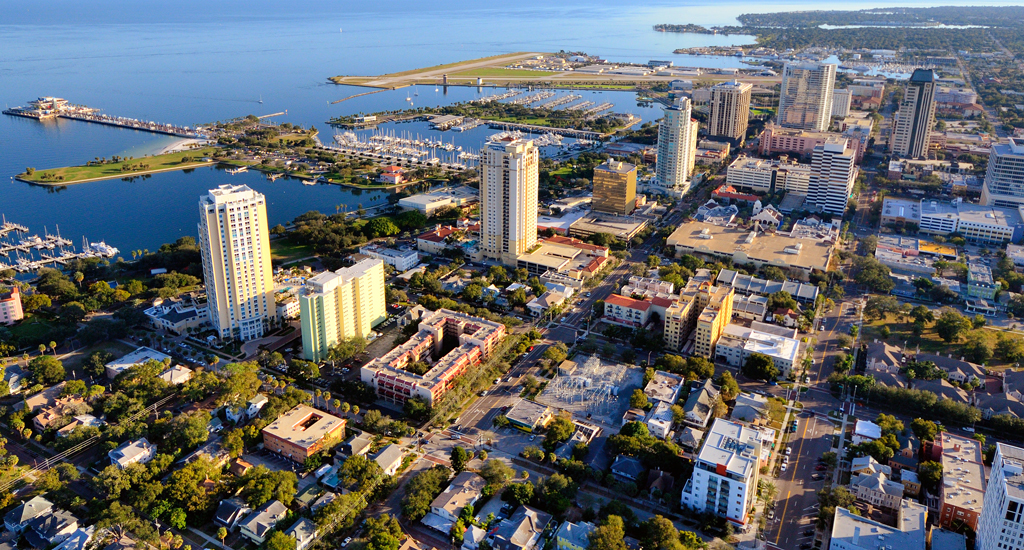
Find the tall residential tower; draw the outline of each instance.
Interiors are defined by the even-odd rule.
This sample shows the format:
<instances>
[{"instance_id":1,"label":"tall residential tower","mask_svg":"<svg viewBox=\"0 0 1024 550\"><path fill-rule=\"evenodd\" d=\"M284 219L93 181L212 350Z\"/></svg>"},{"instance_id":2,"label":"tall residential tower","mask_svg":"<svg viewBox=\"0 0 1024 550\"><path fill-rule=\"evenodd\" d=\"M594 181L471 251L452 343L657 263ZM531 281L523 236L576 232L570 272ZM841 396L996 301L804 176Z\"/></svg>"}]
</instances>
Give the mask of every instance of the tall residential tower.
<instances>
[{"instance_id":1,"label":"tall residential tower","mask_svg":"<svg viewBox=\"0 0 1024 550\"><path fill-rule=\"evenodd\" d=\"M481 228L480 232L481 248L486 257L496 259L507 265L515 266L519 255L523 254L537 243L538 174L539 151L532 141L519 139L506 139L487 143L482 152L480 172Z\"/></svg>"},{"instance_id":2,"label":"tall residential tower","mask_svg":"<svg viewBox=\"0 0 1024 550\"><path fill-rule=\"evenodd\" d=\"M748 122L752 85L748 83L741 83L734 81L721 83L711 87L711 110L708 134L713 137L725 138L735 143L742 142L746 133Z\"/></svg>"},{"instance_id":3,"label":"tall residential tower","mask_svg":"<svg viewBox=\"0 0 1024 550\"><path fill-rule=\"evenodd\" d=\"M340 269L335 272L325 272L309 279L303 294L299 297L301 329L304 356L307 360L318 362L324 359L329 349L343 339L356 336L365 337L370 333L372 327L386 318L384 271L384 261L379 259L365 259L350 267Z\"/></svg>"},{"instance_id":4,"label":"tall residential tower","mask_svg":"<svg viewBox=\"0 0 1024 550\"><path fill-rule=\"evenodd\" d=\"M919 158L927 155L930 134L935 124L935 111L936 107L935 96L936 79L934 71L927 69L915 69L909 81L895 119L890 146L892 153L907 158Z\"/></svg>"},{"instance_id":5,"label":"tall residential tower","mask_svg":"<svg viewBox=\"0 0 1024 550\"><path fill-rule=\"evenodd\" d=\"M981 204L993 206L1016 208L1024 204L1024 138L1010 138L1009 143L992 145L982 191Z\"/></svg>"},{"instance_id":6,"label":"tall residential tower","mask_svg":"<svg viewBox=\"0 0 1024 550\"><path fill-rule=\"evenodd\" d=\"M807 201L834 215L842 216L846 209L848 200L852 192L858 171L855 160L855 152L846 138L830 138L824 143L813 148L810 181L808 187Z\"/></svg>"},{"instance_id":7,"label":"tall residential tower","mask_svg":"<svg viewBox=\"0 0 1024 550\"><path fill-rule=\"evenodd\" d=\"M198 226L210 320L220 337L248 340L262 337L276 313L265 197L246 186L222 185L201 198L199 203L200 219Z\"/></svg>"},{"instance_id":8,"label":"tall residential tower","mask_svg":"<svg viewBox=\"0 0 1024 550\"><path fill-rule=\"evenodd\" d=\"M978 522L976 548L980 550L1024 550L1024 449L1002 443L996 443L996 450L991 466L987 487L981 509L981 515Z\"/></svg>"},{"instance_id":9,"label":"tall residential tower","mask_svg":"<svg viewBox=\"0 0 1024 550\"><path fill-rule=\"evenodd\" d=\"M674 104L664 109L664 115L659 125L656 174L659 185L678 197L684 194L690 189L690 176L695 164L698 124L692 117L691 104L689 98L679 98Z\"/></svg>"},{"instance_id":10,"label":"tall residential tower","mask_svg":"<svg viewBox=\"0 0 1024 550\"><path fill-rule=\"evenodd\" d=\"M817 131L827 131L832 116L832 97L837 65L814 63L797 64L787 63L783 70L778 117L778 123L781 127Z\"/></svg>"}]
</instances>

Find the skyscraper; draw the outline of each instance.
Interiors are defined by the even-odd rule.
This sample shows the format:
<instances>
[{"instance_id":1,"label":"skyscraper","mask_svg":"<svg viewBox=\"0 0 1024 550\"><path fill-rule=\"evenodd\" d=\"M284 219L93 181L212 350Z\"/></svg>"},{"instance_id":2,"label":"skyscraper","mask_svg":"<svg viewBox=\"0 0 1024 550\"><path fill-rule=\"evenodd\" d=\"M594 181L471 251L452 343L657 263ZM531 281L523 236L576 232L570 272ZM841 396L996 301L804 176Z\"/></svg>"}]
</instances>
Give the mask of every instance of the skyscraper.
<instances>
[{"instance_id":1,"label":"skyscraper","mask_svg":"<svg viewBox=\"0 0 1024 550\"><path fill-rule=\"evenodd\" d=\"M247 340L260 338L269 326L270 319L276 316L265 197L246 186L222 185L201 198L199 204L200 218L198 229L207 293L210 320L220 337Z\"/></svg>"},{"instance_id":2,"label":"skyscraper","mask_svg":"<svg viewBox=\"0 0 1024 550\"><path fill-rule=\"evenodd\" d=\"M992 145L982 191L981 204L992 206L1007 207L1015 208L1024 204L1024 138L1011 138L1008 144L996 144Z\"/></svg>"},{"instance_id":3,"label":"skyscraper","mask_svg":"<svg viewBox=\"0 0 1024 550\"><path fill-rule=\"evenodd\" d=\"M743 141L747 129L752 87L750 83L741 83L734 81L721 83L711 87L711 112L708 132L710 136L726 138L735 142Z\"/></svg>"},{"instance_id":4,"label":"skyscraper","mask_svg":"<svg viewBox=\"0 0 1024 550\"><path fill-rule=\"evenodd\" d=\"M664 115L659 125L656 174L658 184L679 197L689 191L690 183L689 179L695 163L698 123L691 118L691 107L690 100L686 98L679 98L676 103L664 109Z\"/></svg>"},{"instance_id":5,"label":"skyscraper","mask_svg":"<svg viewBox=\"0 0 1024 550\"><path fill-rule=\"evenodd\" d=\"M538 174L539 151L530 140L510 139L487 143L482 152L480 172L481 228L481 248L486 257L496 259L507 265L515 266L517 257L533 247L537 240Z\"/></svg>"},{"instance_id":6,"label":"skyscraper","mask_svg":"<svg viewBox=\"0 0 1024 550\"><path fill-rule=\"evenodd\" d=\"M592 211L625 215L632 213L636 203L636 179L637 171L635 166L631 164L608 159L607 161L594 168Z\"/></svg>"},{"instance_id":7,"label":"skyscraper","mask_svg":"<svg viewBox=\"0 0 1024 550\"><path fill-rule=\"evenodd\" d=\"M812 154L812 171L808 189L808 202L819 207L824 211L840 216L844 214L857 174L854 151L846 138L830 138L825 143L815 147Z\"/></svg>"},{"instance_id":8,"label":"skyscraper","mask_svg":"<svg viewBox=\"0 0 1024 550\"><path fill-rule=\"evenodd\" d=\"M935 72L929 69L915 69L907 85L903 99L900 104L893 128L890 147L892 153L907 158L918 158L927 155L930 134L935 124Z\"/></svg>"},{"instance_id":9,"label":"skyscraper","mask_svg":"<svg viewBox=\"0 0 1024 550\"><path fill-rule=\"evenodd\" d=\"M1024 550L1024 449L996 442L996 450L991 466L987 488L984 494L983 502L979 504L981 515L978 522L976 548L980 550Z\"/></svg>"},{"instance_id":10,"label":"skyscraper","mask_svg":"<svg viewBox=\"0 0 1024 550\"><path fill-rule=\"evenodd\" d=\"M778 114L778 124L783 127L807 130L824 131L828 130L832 112L832 95L835 79L836 65L815 63L799 64L786 63L783 73Z\"/></svg>"},{"instance_id":11,"label":"skyscraper","mask_svg":"<svg viewBox=\"0 0 1024 550\"><path fill-rule=\"evenodd\" d=\"M365 259L350 267L340 269L335 272L325 272L309 279L303 294L299 297L301 330L304 356L308 360L318 362L324 359L328 350L343 339L357 336L366 337L374 326L386 319L384 263L381 259Z\"/></svg>"}]
</instances>

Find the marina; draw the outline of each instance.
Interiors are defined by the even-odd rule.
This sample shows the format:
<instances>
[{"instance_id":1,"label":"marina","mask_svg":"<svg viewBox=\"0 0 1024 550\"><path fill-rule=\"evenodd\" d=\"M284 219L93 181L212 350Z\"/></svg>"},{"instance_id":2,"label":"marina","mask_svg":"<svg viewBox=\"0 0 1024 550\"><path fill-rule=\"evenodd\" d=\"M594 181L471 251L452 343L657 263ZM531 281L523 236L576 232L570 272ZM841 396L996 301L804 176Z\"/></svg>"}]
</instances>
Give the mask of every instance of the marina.
<instances>
[{"instance_id":1,"label":"marina","mask_svg":"<svg viewBox=\"0 0 1024 550\"><path fill-rule=\"evenodd\" d=\"M50 119L61 118L138 130L154 133L179 137L197 139L205 139L211 137L198 129L170 124L100 114L98 109L85 106L72 104L62 98L47 96L29 102L27 108L22 106L6 109L2 113L11 116L30 118L41 121Z\"/></svg>"},{"instance_id":2,"label":"marina","mask_svg":"<svg viewBox=\"0 0 1024 550\"><path fill-rule=\"evenodd\" d=\"M91 243L83 237L82 251L75 252L72 241L61 236L58 229L57 234L50 234L44 229L43 237L36 235L24 236L28 231L28 227L5 220L0 228L0 255L5 257L6 261L0 260L0 269L12 269L20 273L32 272L46 266L66 266L71 260L90 258L112 258L118 254L118 249L108 245L103 241Z\"/></svg>"},{"instance_id":3,"label":"marina","mask_svg":"<svg viewBox=\"0 0 1024 550\"><path fill-rule=\"evenodd\" d=\"M582 96L577 94L572 94L549 100L534 107L541 108L551 109L555 107L576 101L583 98Z\"/></svg>"}]
</instances>

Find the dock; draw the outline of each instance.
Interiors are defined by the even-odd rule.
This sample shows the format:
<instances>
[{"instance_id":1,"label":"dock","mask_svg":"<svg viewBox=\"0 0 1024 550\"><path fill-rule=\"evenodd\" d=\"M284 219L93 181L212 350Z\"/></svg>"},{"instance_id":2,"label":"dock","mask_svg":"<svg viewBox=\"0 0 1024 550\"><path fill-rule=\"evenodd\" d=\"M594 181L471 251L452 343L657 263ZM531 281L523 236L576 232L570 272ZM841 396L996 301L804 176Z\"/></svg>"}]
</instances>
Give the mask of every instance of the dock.
<instances>
[{"instance_id":1,"label":"dock","mask_svg":"<svg viewBox=\"0 0 1024 550\"><path fill-rule=\"evenodd\" d=\"M209 135L195 128L170 124L100 114L98 109L81 105L75 105L62 98L50 97L41 97L30 102L26 108L21 106L3 110L2 114L35 119L40 121L56 118L82 121L179 137L197 139L208 139Z\"/></svg>"},{"instance_id":2,"label":"dock","mask_svg":"<svg viewBox=\"0 0 1024 550\"><path fill-rule=\"evenodd\" d=\"M593 140L601 138L604 134L593 131L564 128L507 122L493 121L486 121L486 123L491 129L510 130L516 130L534 133L545 133L549 132L567 137L587 139Z\"/></svg>"},{"instance_id":3,"label":"dock","mask_svg":"<svg viewBox=\"0 0 1024 550\"><path fill-rule=\"evenodd\" d=\"M67 266L72 260L90 258L111 258L117 255L119 250L108 245L104 242L90 243L83 237L83 247L79 253L74 250L72 241L63 237L58 233L50 234L44 230L43 237L33 235L19 239L11 238L11 233L26 233L28 228L18 224L4 220L0 230L0 237L8 236L7 240L0 240L0 256L8 258L10 262L0 261L0 270L9 268L22 273L32 272L46 266Z\"/></svg>"}]
</instances>

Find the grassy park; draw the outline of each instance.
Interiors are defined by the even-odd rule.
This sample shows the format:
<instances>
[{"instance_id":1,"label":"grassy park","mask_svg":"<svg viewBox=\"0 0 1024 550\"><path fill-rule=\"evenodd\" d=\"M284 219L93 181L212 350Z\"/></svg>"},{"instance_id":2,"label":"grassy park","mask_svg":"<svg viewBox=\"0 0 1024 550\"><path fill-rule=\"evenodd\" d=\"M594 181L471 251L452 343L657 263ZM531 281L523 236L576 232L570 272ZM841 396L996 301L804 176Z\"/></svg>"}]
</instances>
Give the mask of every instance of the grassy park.
<instances>
[{"instance_id":1,"label":"grassy park","mask_svg":"<svg viewBox=\"0 0 1024 550\"><path fill-rule=\"evenodd\" d=\"M315 255L313 248L307 244L301 245L295 244L288 239L284 238L272 239L270 245L272 262L278 265L286 264L302 258L313 256Z\"/></svg>"},{"instance_id":2,"label":"grassy park","mask_svg":"<svg viewBox=\"0 0 1024 550\"><path fill-rule=\"evenodd\" d=\"M884 319L867 322L862 326L861 342L884 341L894 346L903 347L905 342L909 350L917 350L919 345L921 353L930 353L960 358L962 355L963 339L957 342L947 343L937 333L934 323L927 323L919 338L913 331L913 320L909 317L904 318L894 315L887 315ZM995 348L999 332L1004 332L1010 338L1021 338L1020 334L995 328L982 328L973 330L970 334L976 334L987 342L990 347ZM988 368L998 370L1012 366L996 354L986 363ZM889 338L883 338L883 327L889 327Z\"/></svg>"},{"instance_id":3,"label":"grassy park","mask_svg":"<svg viewBox=\"0 0 1024 550\"><path fill-rule=\"evenodd\" d=\"M85 165L38 170L31 168L17 177L21 180L42 185L65 185L105 179L120 178L162 171L186 169L211 164L199 159L211 156L217 148L207 147L188 151L136 158L113 158L118 160L92 161Z\"/></svg>"}]
</instances>

